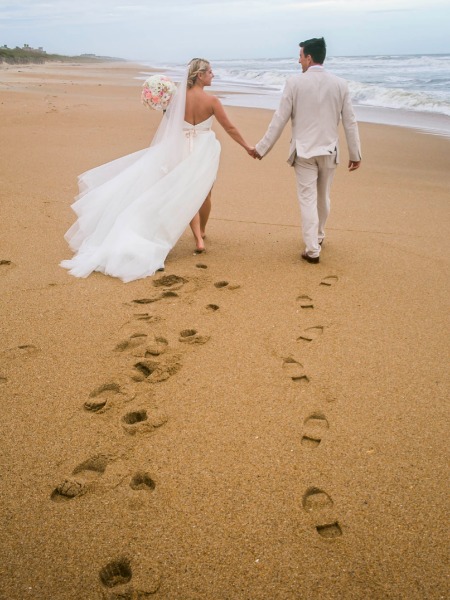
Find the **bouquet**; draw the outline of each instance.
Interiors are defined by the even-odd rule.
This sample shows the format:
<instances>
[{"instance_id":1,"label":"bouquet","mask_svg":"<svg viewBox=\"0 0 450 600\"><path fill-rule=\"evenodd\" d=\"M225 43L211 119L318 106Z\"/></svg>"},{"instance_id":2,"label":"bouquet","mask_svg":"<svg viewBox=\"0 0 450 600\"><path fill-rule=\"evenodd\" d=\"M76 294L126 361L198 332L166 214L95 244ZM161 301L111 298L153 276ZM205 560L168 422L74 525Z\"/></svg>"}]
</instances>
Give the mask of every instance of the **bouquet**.
<instances>
[{"instance_id":1,"label":"bouquet","mask_svg":"<svg viewBox=\"0 0 450 600\"><path fill-rule=\"evenodd\" d=\"M176 85L167 76L156 74L151 76L144 82L141 98L143 104L153 109L165 111L177 90Z\"/></svg>"}]
</instances>

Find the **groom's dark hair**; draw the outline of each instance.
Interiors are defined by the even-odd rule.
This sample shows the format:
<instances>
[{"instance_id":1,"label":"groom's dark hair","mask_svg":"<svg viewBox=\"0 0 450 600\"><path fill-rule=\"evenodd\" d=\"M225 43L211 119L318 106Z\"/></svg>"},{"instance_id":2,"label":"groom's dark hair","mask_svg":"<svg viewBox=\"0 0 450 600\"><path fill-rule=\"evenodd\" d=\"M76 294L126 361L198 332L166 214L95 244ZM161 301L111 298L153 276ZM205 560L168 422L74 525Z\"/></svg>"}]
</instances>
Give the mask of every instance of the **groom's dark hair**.
<instances>
[{"instance_id":1,"label":"groom's dark hair","mask_svg":"<svg viewBox=\"0 0 450 600\"><path fill-rule=\"evenodd\" d=\"M313 38L300 43L299 46L303 48L303 52L304 56L310 55L315 63L319 64L323 64L326 56L326 45L325 41L323 37L319 38Z\"/></svg>"}]
</instances>

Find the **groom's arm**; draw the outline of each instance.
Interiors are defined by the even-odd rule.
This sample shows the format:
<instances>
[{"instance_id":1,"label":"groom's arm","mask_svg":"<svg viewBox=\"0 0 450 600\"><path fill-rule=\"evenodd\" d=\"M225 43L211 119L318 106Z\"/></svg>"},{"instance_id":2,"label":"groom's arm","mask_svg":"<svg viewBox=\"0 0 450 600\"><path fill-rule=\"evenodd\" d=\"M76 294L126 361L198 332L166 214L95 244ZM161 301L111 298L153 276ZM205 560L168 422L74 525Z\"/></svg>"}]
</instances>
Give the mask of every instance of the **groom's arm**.
<instances>
[{"instance_id":1,"label":"groom's arm","mask_svg":"<svg viewBox=\"0 0 450 600\"><path fill-rule=\"evenodd\" d=\"M358 127L351 100L347 83L346 87L341 115L343 125L345 133L349 156L351 162L361 162L361 147Z\"/></svg>"},{"instance_id":2,"label":"groom's arm","mask_svg":"<svg viewBox=\"0 0 450 600\"><path fill-rule=\"evenodd\" d=\"M256 145L256 152L260 158L269 152L279 138L285 126L291 117L292 115L293 102L292 83L290 78L286 83L279 106L274 115L264 136Z\"/></svg>"}]
</instances>

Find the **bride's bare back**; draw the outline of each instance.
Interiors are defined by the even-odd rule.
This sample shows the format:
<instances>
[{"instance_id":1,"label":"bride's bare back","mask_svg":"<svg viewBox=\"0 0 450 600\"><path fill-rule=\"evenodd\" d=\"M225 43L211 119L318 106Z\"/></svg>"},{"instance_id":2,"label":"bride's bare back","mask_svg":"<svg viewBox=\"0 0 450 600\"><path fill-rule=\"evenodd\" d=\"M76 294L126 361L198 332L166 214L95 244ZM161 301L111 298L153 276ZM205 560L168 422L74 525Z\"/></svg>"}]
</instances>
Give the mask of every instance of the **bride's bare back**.
<instances>
[{"instance_id":1,"label":"bride's bare back","mask_svg":"<svg viewBox=\"0 0 450 600\"><path fill-rule=\"evenodd\" d=\"M195 126L196 125L206 120L214 114L214 109L212 101L213 97L205 92L197 86L195 86L186 92L185 121Z\"/></svg>"},{"instance_id":2,"label":"bride's bare back","mask_svg":"<svg viewBox=\"0 0 450 600\"><path fill-rule=\"evenodd\" d=\"M205 92L204 88L211 85L214 75L210 64L200 59L193 59L199 62L202 66L201 70L194 71L194 75L188 83L188 89L186 93L185 121L194 126L206 120L214 115L217 120L227 133L252 156L253 149L244 139L238 130L230 121L220 101L217 97Z\"/></svg>"}]
</instances>

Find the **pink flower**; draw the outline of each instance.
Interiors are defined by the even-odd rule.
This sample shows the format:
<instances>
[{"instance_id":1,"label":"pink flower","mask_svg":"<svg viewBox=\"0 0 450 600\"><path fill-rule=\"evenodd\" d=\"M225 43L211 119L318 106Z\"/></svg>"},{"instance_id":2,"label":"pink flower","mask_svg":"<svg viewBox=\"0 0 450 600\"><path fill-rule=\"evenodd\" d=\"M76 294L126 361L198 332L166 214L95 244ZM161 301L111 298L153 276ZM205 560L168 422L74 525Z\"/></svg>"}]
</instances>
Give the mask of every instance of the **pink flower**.
<instances>
[{"instance_id":1,"label":"pink flower","mask_svg":"<svg viewBox=\"0 0 450 600\"><path fill-rule=\"evenodd\" d=\"M143 85L143 89L141 97L144 104L151 108L159 110L167 108L173 95L176 93L176 87L169 77L161 75L153 75L148 78Z\"/></svg>"}]
</instances>

